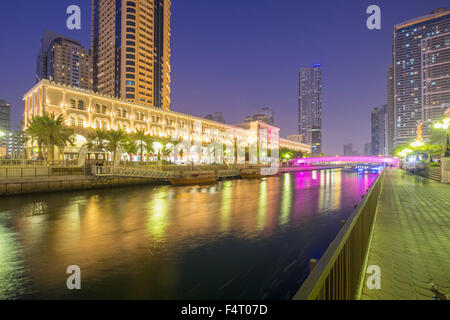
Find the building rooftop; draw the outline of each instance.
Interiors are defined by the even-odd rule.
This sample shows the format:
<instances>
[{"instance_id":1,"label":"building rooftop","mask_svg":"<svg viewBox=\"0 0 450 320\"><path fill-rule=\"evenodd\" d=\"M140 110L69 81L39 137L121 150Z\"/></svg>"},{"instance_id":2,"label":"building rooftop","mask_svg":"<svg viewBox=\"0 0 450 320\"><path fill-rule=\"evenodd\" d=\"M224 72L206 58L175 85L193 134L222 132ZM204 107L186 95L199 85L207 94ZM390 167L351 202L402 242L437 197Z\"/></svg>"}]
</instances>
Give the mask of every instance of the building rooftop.
<instances>
[{"instance_id":1,"label":"building rooftop","mask_svg":"<svg viewBox=\"0 0 450 320\"><path fill-rule=\"evenodd\" d=\"M404 28L405 27L423 22L429 20L433 19L450 14L450 11L445 8L440 8L433 11L429 14L419 17L411 19L396 25L393 27L396 29Z\"/></svg>"}]
</instances>

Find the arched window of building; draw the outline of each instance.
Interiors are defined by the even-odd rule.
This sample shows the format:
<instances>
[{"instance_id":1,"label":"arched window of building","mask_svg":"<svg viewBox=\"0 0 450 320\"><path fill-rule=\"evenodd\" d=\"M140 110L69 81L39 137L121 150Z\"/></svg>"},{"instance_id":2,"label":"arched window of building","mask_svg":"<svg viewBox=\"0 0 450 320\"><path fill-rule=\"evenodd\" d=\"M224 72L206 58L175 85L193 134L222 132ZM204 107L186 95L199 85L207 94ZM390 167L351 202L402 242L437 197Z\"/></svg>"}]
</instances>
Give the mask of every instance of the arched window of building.
<instances>
[{"instance_id":1,"label":"arched window of building","mask_svg":"<svg viewBox=\"0 0 450 320\"><path fill-rule=\"evenodd\" d=\"M104 120L103 123L103 129L105 130L109 130L109 122L106 120Z\"/></svg>"},{"instance_id":2,"label":"arched window of building","mask_svg":"<svg viewBox=\"0 0 450 320\"><path fill-rule=\"evenodd\" d=\"M76 100L74 99L70 99L70 108L76 108Z\"/></svg>"},{"instance_id":3,"label":"arched window of building","mask_svg":"<svg viewBox=\"0 0 450 320\"><path fill-rule=\"evenodd\" d=\"M86 120L82 117L79 117L78 122L78 126L80 127L84 127L85 121Z\"/></svg>"},{"instance_id":4,"label":"arched window of building","mask_svg":"<svg viewBox=\"0 0 450 320\"><path fill-rule=\"evenodd\" d=\"M103 105L102 108L102 112L103 114L107 114L108 108L107 106Z\"/></svg>"},{"instance_id":5,"label":"arched window of building","mask_svg":"<svg viewBox=\"0 0 450 320\"><path fill-rule=\"evenodd\" d=\"M127 110L125 109L123 109L122 113L122 117L126 118L127 116Z\"/></svg>"},{"instance_id":6,"label":"arched window of building","mask_svg":"<svg viewBox=\"0 0 450 320\"><path fill-rule=\"evenodd\" d=\"M122 109L120 108L118 108L117 113L117 117L122 117Z\"/></svg>"},{"instance_id":7,"label":"arched window of building","mask_svg":"<svg viewBox=\"0 0 450 320\"><path fill-rule=\"evenodd\" d=\"M70 116L69 119L69 125L72 126L76 126L77 122L76 117L74 116Z\"/></svg>"},{"instance_id":8,"label":"arched window of building","mask_svg":"<svg viewBox=\"0 0 450 320\"><path fill-rule=\"evenodd\" d=\"M98 119L96 119L95 122L95 129L101 129L101 121Z\"/></svg>"},{"instance_id":9,"label":"arched window of building","mask_svg":"<svg viewBox=\"0 0 450 320\"><path fill-rule=\"evenodd\" d=\"M101 112L101 108L99 104L95 104L95 111L96 113L100 113Z\"/></svg>"},{"instance_id":10,"label":"arched window of building","mask_svg":"<svg viewBox=\"0 0 450 320\"><path fill-rule=\"evenodd\" d=\"M85 105L83 100L79 100L78 103L78 109L81 110L85 110Z\"/></svg>"}]
</instances>

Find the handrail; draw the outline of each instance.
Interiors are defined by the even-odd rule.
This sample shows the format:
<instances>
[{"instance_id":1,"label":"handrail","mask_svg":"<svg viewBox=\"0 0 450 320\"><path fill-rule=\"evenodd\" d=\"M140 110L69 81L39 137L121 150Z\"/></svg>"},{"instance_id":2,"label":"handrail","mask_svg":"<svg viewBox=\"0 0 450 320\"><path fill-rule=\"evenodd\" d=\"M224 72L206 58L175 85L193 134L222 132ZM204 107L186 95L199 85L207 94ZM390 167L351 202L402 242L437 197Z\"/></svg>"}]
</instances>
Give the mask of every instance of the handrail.
<instances>
[{"instance_id":1,"label":"handrail","mask_svg":"<svg viewBox=\"0 0 450 320\"><path fill-rule=\"evenodd\" d=\"M362 202L356 207L336 237L332 242L295 295L293 300L339 300L354 299L358 291L366 251L368 247L369 238L383 182L385 173L383 171L377 178Z\"/></svg>"}]
</instances>

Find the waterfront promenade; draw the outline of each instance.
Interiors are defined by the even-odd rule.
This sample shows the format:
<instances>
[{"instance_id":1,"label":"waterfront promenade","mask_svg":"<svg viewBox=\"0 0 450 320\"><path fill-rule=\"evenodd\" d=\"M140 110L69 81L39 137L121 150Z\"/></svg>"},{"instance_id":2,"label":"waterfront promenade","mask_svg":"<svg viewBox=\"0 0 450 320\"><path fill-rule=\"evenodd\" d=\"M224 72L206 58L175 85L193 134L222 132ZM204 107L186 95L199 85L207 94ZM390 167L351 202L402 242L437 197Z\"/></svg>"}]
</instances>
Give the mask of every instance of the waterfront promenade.
<instances>
[{"instance_id":1,"label":"waterfront promenade","mask_svg":"<svg viewBox=\"0 0 450 320\"><path fill-rule=\"evenodd\" d=\"M361 299L379 300L394 299L450 299L450 185L440 183L421 177L408 174L398 169L387 169L383 187L381 193L378 213L375 224L373 237L367 265L378 265L381 270L381 289L369 290L366 285L368 274L365 278Z\"/></svg>"}]
</instances>

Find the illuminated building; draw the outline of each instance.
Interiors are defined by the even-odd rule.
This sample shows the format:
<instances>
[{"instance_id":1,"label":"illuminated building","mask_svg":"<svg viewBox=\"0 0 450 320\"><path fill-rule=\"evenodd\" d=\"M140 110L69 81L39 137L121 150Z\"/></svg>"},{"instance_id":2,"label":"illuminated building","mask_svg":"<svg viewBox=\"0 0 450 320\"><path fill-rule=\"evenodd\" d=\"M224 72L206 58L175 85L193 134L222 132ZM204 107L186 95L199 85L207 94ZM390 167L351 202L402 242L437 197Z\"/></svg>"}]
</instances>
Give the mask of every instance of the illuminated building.
<instances>
[{"instance_id":1,"label":"illuminated building","mask_svg":"<svg viewBox=\"0 0 450 320\"><path fill-rule=\"evenodd\" d=\"M11 128L10 121L10 113L11 115L10 105L9 103L5 101L0 99L0 131L7 132L5 131L10 131L10 126Z\"/></svg>"},{"instance_id":2,"label":"illuminated building","mask_svg":"<svg viewBox=\"0 0 450 320\"><path fill-rule=\"evenodd\" d=\"M382 107L378 108L374 108L371 113L371 147L372 151L371 156L383 155L388 155L386 142L387 141L386 136L387 130L386 132L387 124L387 105L383 105Z\"/></svg>"},{"instance_id":3,"label":"illuminated building","mask_svg":"<svg viewBox=\"0 0 450 320\"><path fill-rule=\"evenodd\" d=\"M292 134L287 136L287 140L294 141L294 142L303 143L303 135L299 134Z\"/></svg>"},{"instance_id":4,"label":"illuminated building","mask_svg":"<svg viewBox=\"0 0 450 320\"><path fill-rule=\"evenodd\" d=\"M305 139L305 142L311 145L313 154L320 154L322 141L321 133L322 123L322 71L320 63L308 68L300 68L299 73L299 111L298 126L299 134L302 134Z\"/></svg>"},{"instance_id":5,"label":"illuminated building","mask_svg":"<svg viewBox=\"0 0 450 320\"><path fill-rule=\"evenodd\" d=\"M231 133L233 139L238 139L248 146L252 143L258 143L260 148L271 143L297 151L310 153L312 148L308 145L278 138L279 128L255 121L249 124L234 126L155 107L151 107L106 95L97 94L92 91L58 84L43 79L24 95L24 124L34 115L41 115L44 111L58 115L64 114L68 126L74 128L76 133L79 137L77 147L66 147L73 154L78 152L82 144L86 142L87 134L93 129L115 130L120 129L130 133L138 129L143 129L151 136L165 138L179 138L183 141L188 141L193 143L206 144L217 141L225 144ZM257 135L261 130L266 130L264 135ZM265 139L260 145L262 137ZM197 159L198 163L203 159Z\"/></svg>"},{"instance_id":6,"label":"illuminated building","mask_svg":"<svg viewBox=\"0 0 450 320\"><path fill-rule=\"evenodd\" d=\"M430 120L438 120L433 118L442 116L450 101L450 92L448 88L448 78L450 63L448 38L450 30L450 11L443 9L438 9L427 15L413 19L394 26L393 45L394 102L394 146L409 143L416 138L417 124Z\"/></svg>"},{"instance_id":7,"label":"illuminated building","mask_svg":"<svg viewBox=\"0 0 450 320\"><path fill-rule=\"evenodd\" d=\"M387 99L386 126L387 124L386 131L386 141L387 153L390 154L393 152L394 148L394 108L394 69L392 64L388 67L387 78L387 91L388 95ZM366 155L370 155L370 153L366 153Z\"/></svg>"},{"instance_id":8,"label":"illuminated building","mask_svg":"<svg viewBox=\"0 0 450 320\"><path fill-rule=\"evenodd\" d=\"M170 110L170 14L171 0L92 0L92 26L91 34L93 91L123 99L143 105Z\"/></svg>"},{"instance_id":9,"label":"illuminated building","mask_svg":"<svg viewBox=\"0 0 450 320\"><path fill-rule=\"evenodd\" d=\"M274 125L274 111L270 108L266 107L262 107L258 112L251 116L245 117L244 122L260 121L270 125Z\"/></svg>"},{"instance_id":10,"label":"illuminated building","mask_svg":"<svg viewBox=\"0 0 450 320\"><path fill-rule=\"evenodd\" d=\"M85 89L91 89L91 84L89 78L89 51L84 49L80 42L79 42L45 29L41 44L41 49L38 56L36 70L37 82L43 79L49 79L62 84L78 87Z\"/></svg>"}]
</instances>

